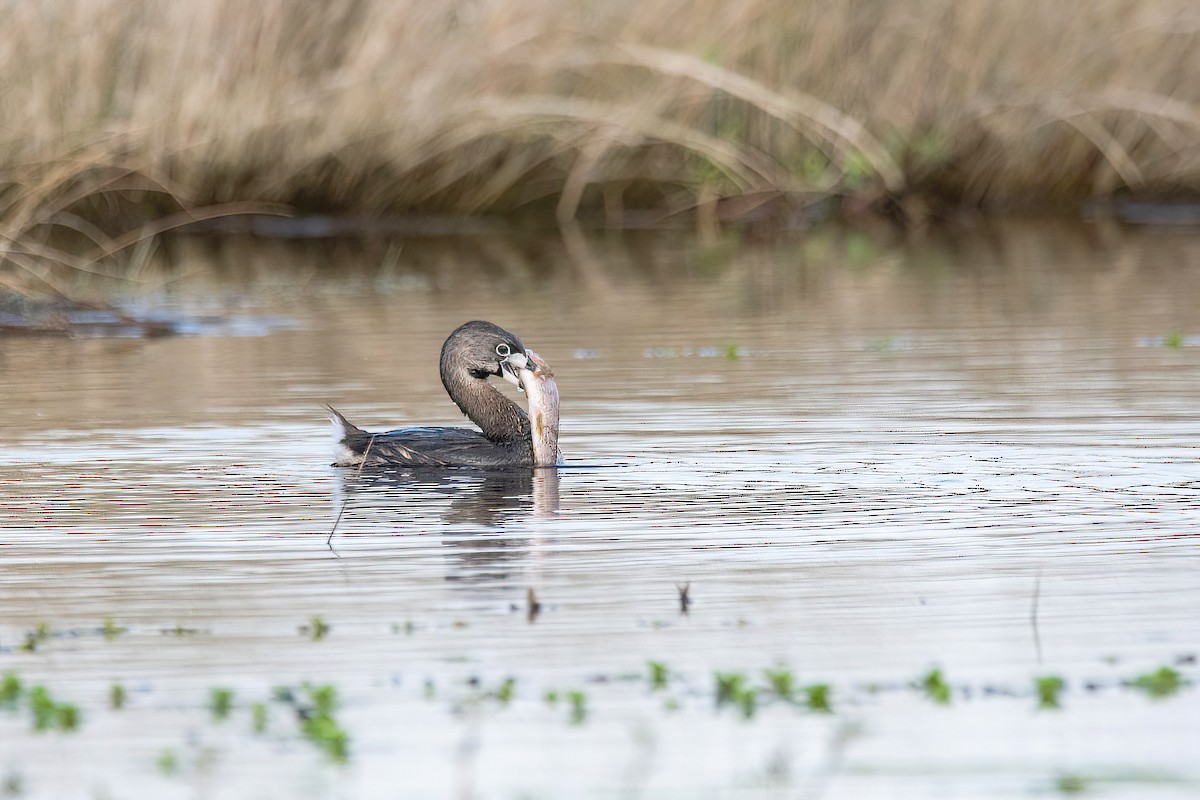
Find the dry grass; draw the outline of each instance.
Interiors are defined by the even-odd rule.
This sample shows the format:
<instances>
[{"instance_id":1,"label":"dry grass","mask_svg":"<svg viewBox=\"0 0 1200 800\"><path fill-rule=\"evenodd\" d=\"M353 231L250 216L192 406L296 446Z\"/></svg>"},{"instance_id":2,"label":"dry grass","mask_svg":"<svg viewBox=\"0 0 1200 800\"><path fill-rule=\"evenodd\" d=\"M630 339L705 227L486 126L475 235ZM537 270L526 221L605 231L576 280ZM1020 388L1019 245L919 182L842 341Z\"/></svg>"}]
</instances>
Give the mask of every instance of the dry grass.
<instances>
[{"instance_id":1,"label":"dry grass","mask_svg":"<svg viewBox=\"0 0 1200 800\"><path fill-rule=\"evenodd\" d=\"M0 42L0 282L53 285L53 264L90 269L139 238L142 223L172 215L172 225L195 213L234 213L259 204L372 213L554 212L561 221L601 207L616 225L635 207L670 213L738 195L851 194L869 201L923 194L943 202L987 205L1069 203L1094 194L1197 192L1200 181L1200 10L1188 0L1095 0L1086 4L1004 0L797 2L793 0L610 0L603 2L483 0L431 3L414 0L291 0L163 2L156 0L44 0L7 6Z\"/></svg>"}]
</instances>

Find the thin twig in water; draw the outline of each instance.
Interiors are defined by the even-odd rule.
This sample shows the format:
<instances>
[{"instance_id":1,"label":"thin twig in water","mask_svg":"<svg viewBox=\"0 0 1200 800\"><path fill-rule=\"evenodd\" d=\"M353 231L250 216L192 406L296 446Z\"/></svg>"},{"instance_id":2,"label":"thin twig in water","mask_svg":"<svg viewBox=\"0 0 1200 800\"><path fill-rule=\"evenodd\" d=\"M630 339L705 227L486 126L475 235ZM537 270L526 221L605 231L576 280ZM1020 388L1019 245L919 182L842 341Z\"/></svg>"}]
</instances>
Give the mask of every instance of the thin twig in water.
<instances>
[{"instance_id":1,"label":"thin twig in water","mask_svg":"<svg viewBox=\"0 0 1200 800\"><path fill-rule=\"evenodd\" d=\"M534 589L530 586L527 590L527 618L530 623L535 621L541 609L541 604L538 600Z\"/></svg>"},{"instance_id":2,"label":"thin twig in water","mask_svg":"<svg viewBox=\"0 0 1200 800\"><path fill-rule=\"evenodd\" d=\"M680 609L681 614L687 615L691 601L689 596L690 582L676 585L679 597Z\"/></svg>"},{"instance_id":3,"label":"thin twig in water","mask_svg":"<svg viewBox=\"0 0 1200 800\"><path fill-rule=\"evenodd\" d=\"M344 499L338 514L332 527L327 539L327 546L331 547L332 539L349 502L349 495ZM356 479L361 476L362 471L369 457L370 452L377 434L372 434L367 446L364 451L363 457L355 474Z\"/></svg>"}]
</instances>

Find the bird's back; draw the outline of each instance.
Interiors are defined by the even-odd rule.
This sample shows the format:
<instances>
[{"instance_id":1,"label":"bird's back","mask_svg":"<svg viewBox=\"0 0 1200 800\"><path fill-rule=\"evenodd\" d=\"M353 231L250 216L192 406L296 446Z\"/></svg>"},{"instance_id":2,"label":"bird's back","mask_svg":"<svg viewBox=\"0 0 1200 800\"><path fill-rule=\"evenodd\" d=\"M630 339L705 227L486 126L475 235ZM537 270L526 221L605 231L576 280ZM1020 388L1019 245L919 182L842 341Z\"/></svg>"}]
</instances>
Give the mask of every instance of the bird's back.
<instances>
[{"instance_id":1,"label":"bird's back","mask_svg":"<svg viewBox=\"0 0 1200 800\"><path fill-rule=\"evenodd\" d=\"M337 411L330 408L335 440L335 466L360 466L365 461L366 466L396 466L437 467L458 466L482 468L523 467L533 466L530 441L518 440L496 442L489 440L481 433L470 429L446 427L429 427L409 428L373 434L356 427Z\"/></svg>"}]
</instances>

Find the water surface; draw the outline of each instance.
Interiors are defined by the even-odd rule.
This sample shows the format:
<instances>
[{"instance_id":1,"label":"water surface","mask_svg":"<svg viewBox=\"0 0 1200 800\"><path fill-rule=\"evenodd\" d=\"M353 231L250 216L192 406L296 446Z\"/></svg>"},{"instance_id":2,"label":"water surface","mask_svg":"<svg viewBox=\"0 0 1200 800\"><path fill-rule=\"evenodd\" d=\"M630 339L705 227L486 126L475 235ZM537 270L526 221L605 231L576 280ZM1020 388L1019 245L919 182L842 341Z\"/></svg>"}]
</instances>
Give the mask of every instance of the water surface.
<instances>
[{"instance_id":1,"label":"water surface","mask_svg":"<svg viewBox=\"0 0 1200 800\"><path fill-rule=\"evenodd\" d=\"M1106 797L1194 797L1199 790L1200 705L1194 688L1156 702L1120 683L1168 664L1194 681L1200 641L1200 416L1200 239L1186 234L1017 225L908 243L834 229L784 244L695 243L662 236L626 240L274 243L246 239L174 241L168 266L145 275L127 300L133 307L238 321L171 338L0 339L0 667L81 707L79 731L32 734L27 714L0 712L0 769L30 797L1034 797L1081 784ZM554 474L361 474L332 467L322 403L333 403L363 427L463 423L437 380L436 355L447 332L474 317L511 328L555 367L563 400L563 448L571 467ZM270 702L267 733L252 734L249 705L306 680L337 685L352 756L340 767L300 737L291 707ZM783 666L802 684L830 683L835 714L817 714L761 696L752 720L714 704L713 672L743 671L763 685L762 669ZM908 685L939 666L954 690L951 707L937 706ZM1034 677L1063 676L1062 710L1036 711ZM207 706L213 686L236 691L233 716L214 723ZM668 689L655 692L646 681L648 659L670 667ZM587 718L573 725L565 692L585 691ZM126 709L106 708L113 681L128 687ZM322 639L300 629L318 615L331 629ZM41 623L49 635L28 653L20 645ZM525 605L530 587L543 607L531 621ZM514 678L510 703L488 696ZM175 771L155 766L167 750L178 758ZM126 631L107 639L100 630L106 618ZM693 602L680 613L679 586Z\"/></svg>"}]
</instances>

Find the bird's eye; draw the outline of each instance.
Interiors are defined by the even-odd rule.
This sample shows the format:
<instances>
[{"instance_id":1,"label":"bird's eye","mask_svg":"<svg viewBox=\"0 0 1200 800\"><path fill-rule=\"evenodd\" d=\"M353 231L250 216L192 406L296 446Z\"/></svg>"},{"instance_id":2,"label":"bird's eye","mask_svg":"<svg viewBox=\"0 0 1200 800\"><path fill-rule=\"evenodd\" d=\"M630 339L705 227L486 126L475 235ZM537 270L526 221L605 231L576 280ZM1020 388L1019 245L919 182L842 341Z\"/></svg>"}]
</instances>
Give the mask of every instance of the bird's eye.
<instances>
[{"instance_id":1,"label":"bird's eye","mask_svg":"<svg viewBox=\"0 0 1200 800\"><path fill-rule=\"evenodd\" d=\"M496 346L495 350L497 354L502 357L506 357L510 355L512 351L509 345L505 343L501 343Z\"/></svg>"}]
</instances>

